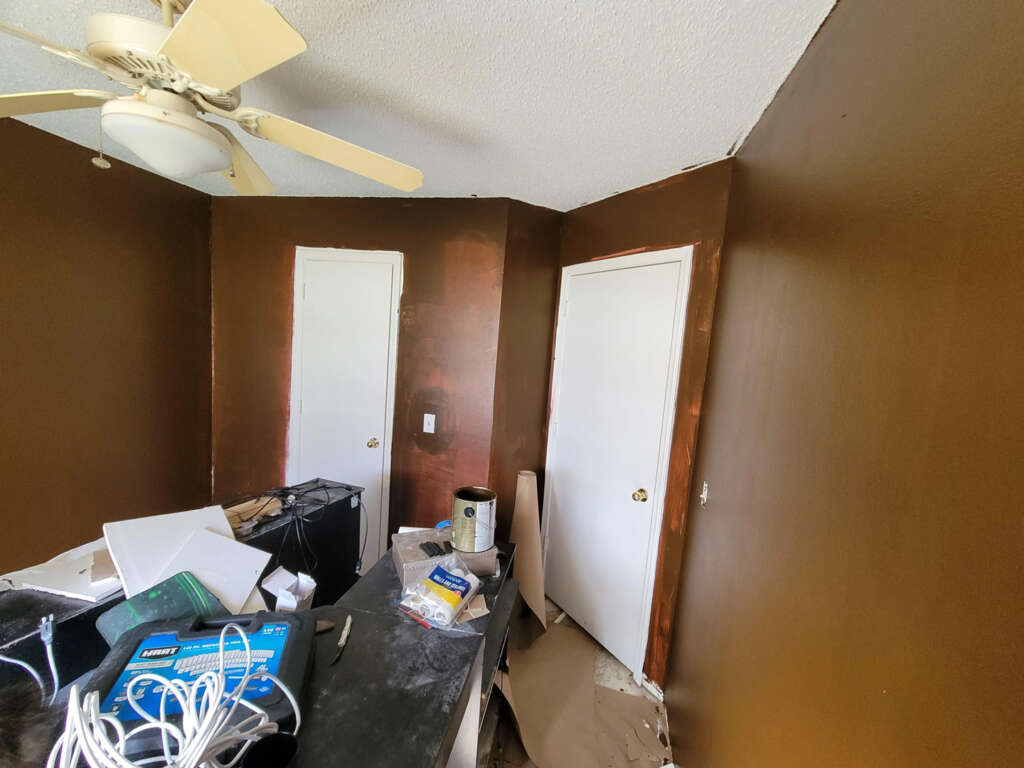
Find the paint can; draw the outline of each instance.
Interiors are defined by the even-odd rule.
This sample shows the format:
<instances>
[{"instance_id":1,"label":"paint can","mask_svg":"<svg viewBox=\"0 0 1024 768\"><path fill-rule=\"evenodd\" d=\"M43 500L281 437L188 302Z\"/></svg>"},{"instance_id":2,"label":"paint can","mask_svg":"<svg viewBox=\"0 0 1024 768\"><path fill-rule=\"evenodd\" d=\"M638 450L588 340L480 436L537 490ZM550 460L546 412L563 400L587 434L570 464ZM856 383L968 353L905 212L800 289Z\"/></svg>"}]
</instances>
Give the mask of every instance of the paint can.
<instances>
[{"instance_id":1,"label":"paint can","mask_svg":"<svg viewBox=\"0 0 1024 768\"><path fill-rule=\"evenodd\" d=\"M455 549L467 552L481 552L491 548L494 544L495 531L496 493L492 490L482 487L473 486L458 488L454 494L452 521L452 544Z\"/></svg>"}]
</instances>

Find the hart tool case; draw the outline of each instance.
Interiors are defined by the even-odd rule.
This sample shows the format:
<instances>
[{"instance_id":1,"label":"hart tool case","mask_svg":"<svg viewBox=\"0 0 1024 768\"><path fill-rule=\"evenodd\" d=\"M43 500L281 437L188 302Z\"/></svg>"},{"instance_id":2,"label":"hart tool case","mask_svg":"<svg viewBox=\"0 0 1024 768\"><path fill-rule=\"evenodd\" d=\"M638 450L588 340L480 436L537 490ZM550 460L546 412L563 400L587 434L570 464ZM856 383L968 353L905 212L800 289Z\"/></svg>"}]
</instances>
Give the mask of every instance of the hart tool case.
<instances>
[{"instance_id":1,"label":"hart tool case","mask_svg":"<svg viewBox=\"0 0 1024 768\"><path fill-rule=\"evenodd\" d=\"M311 666L315 623L309 612L287 613L260 612L254 615L148 623L125 632L91 677L86 691L98 691L101 698L100 712L114 714L129 729L144 722L127 701L126 688L131 679L145 672L190 683L206 671L218 671L220 634L225 625L234 622L243 628L249 641L252 661L251 673L267 672L279 678L299 701ZM292 707L285 695L269 680L253 679L247 686L243 698L263 708L283 730L290 730L294 723ZM228 692L233 692L245 671L245 648L237 633L229 632L225 639L225 673ZM163 688L145 679L138 684L142 692L136 691L136 702L148 713L159 718ZM135 757L159 753L161 736L154 732L152 739L137 736L132 752ZM181 711L174 697L166 697L167 719L180 718ZM252 714L244 709L238 716Z\"/></svg>"}]
</instances>

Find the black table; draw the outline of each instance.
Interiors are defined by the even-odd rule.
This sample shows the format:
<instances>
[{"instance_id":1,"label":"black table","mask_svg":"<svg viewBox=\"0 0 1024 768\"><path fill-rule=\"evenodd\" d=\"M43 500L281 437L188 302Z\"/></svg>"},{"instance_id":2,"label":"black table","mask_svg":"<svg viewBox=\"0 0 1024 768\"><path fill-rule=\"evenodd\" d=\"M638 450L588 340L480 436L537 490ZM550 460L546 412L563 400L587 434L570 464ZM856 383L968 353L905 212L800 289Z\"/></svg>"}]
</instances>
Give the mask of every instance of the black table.
<instances>
[{"instance_id":1,"label":"black table","mask_svg":"<svg viewBox=\"0 0 1024 768\"><path fill-rule=\"evenodd\" d=\"M238 537L239 541L271 553L272 557L260 577L260 581L279 565L293 572L301 570L311 574L318 582L314 605L332 604L358 580L356 567L360 552L361 487L318 478L270 492L282 500L293 499L280 516L264 520L251 531ZM54 653L62 684L73 680L95 668L110 648L94 626L98 616L125 599L121 590L95 603L27 589L0 591L0 653L27 662L48 678L45 649L39 637L39 623L42 616L54 615ZM0 686L24 676L24 672L8 664L0 664ZM275 597L260 588L268 605L273 608Z\"/></svg>"},{"instance_id":2,"label":"black table","mask_svg":"<svg viewBox=\"0 0 1024 768\"><path fill-rule=\"evenodd\" d=\"M390 551L334 605L316 608L314 615L334 621L336 629L318 637L311 676L301 701L303 720L295 768L325 768L335 765L469 768L476 765L476 739L504 647L519 584L508 575L515 548L502 544L499 576L485 579L480 590L491 613L448 630L426 629L396 608L402 591ZM95 605L32 591L0 592L0 642L41 671L46 670L42 644L38 639L38 617L53 612L60 622L55 633L55 649L63 678L68 681L96 665L108 650L93 625L96 615L124 598L120 592ZM348 615L354 616L351 637L337 666L327 666L335 653L338 636ZM98 644L94 649L84 639L94 637Z\"/></svg>"},{"instance_id":3,"label":"black table","mask_svg":"<svg viewBox=\"0 0 1024 768\"><path fill-rule=\"evenodd\" d=\"M98 616L124 599L121 590L95 603L32 590L9 590L0 593L0 653L28 662L48 681L49 675L44 646L40 638L40 618L53 614L55 627L53 645L55 661L63 683L73 680L93 669L110 649L95 627L95 621ZM16 679L23 679L24 672L8 664L0 664L0 687Z\"/></svg>"},{"instance_id":4,"label":"black table","mask_svg":"<svg viewBox=\"0 0 1024 768\"><path fill-rule=\"evenodd\" d=\"M325 768L336 765L430 768L476 766L476 735L501 655L518 586L508 573L514 549L505 545L499 576L485 580L481 589L491 613L447 630L427 629L397 610L402 588L389 551L335 606L314 609L316 618L333 620L337 628L318 637L313 670L302 702L303 722L295 768ZM353 616L352 633L340 661L333 668L328 664L335 654L337 639L348 614Z\"/></svg>"}]
</instances>

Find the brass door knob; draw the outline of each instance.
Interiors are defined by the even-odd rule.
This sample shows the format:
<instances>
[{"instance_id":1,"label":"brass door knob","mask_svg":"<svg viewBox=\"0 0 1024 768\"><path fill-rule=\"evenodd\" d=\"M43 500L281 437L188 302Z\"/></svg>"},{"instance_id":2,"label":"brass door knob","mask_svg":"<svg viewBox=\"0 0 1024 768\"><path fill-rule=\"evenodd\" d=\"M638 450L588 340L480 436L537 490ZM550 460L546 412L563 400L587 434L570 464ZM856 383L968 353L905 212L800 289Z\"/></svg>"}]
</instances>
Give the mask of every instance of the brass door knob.
<instances>
[{"instance_id":1,"label":"brass door knob","mask_svg":"<svg viewBox=\"0 0 1024 768\"><path fill-rule=\"evenodd\" d=\"M379 446L379 440L375 437L371 437L367 442L367 448L375 448Z\"/></svg>"},{"instance_id":2,"label":"brass door knob","mask_svg":"<svg viewBox=\"0 0 1024 768\"><path fill-rule=\"evenodd\" d=\"M639 502L646 502L648 499L648 493L645 488L641 488L632 493L632 500Z\"/></svg>"}]
</instances>

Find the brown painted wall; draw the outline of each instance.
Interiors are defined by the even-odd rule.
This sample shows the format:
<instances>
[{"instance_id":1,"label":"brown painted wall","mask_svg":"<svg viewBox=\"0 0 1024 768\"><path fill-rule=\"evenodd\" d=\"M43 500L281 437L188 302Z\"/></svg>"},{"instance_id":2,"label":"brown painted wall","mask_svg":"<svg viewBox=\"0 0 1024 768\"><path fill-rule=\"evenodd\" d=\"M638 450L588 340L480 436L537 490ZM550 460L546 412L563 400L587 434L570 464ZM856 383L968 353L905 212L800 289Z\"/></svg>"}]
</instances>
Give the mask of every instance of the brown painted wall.
<instances>
[{"instance_id":1,"label":"brown painted wall","mask_svg":"<svg viewBox=\"0 0 1024 768\"><path fill-rule=\"evenodd\" d=\"M559 271L562 213L512 201L509 205L501 299L499 332L495 379L489 486L498 492L498 538L507 539L514 507L517 476L520 470L532 470L538 473L539 494L543 493L543 472L546 448L548 389L552 351L553 328Z\"/></svg>"},{"instance_id":2,"label":"brown painted wall","mask_svg":"<svg viewBox=\"0 0 1024 768\"><path fill-rule=\"evenodd\" d=\"M210 378L209 361L209 197L117 161L104 173L90 165L91 151L10 119L0 119L0 256L4 284L0 290L0 436L0 486L3 494L0 572L36 563L72 546L100 537L103 521L195 507L209 501Z\"/></svg>"},{"instance_id":3,"label":"brown painted wall","mask_svg":"<svg viewBox=\"0 0 1024 768\"><path fill-rule=\"evenodd\" d=\"M581 207L564 214L561 266L626 253L655 250L714 240L719 243L724 227L732 163L730 158L684 172L666 179Z\"/></svg>"},{"instance_id":4,"label":"brown painted wall","mask_svg":"<svg viewBox=\"0 0 1024 768\"><path fill-rule=\"evenodd\" d=\"M1024 430L1024 90L1024 9L1014 1L841 0L740 153L735 167L696 476L710 483L710 502L691 513L679 619L667 693L677 763L693 767L1018 766L1024 753Z\"/></svg>"},{"instance_id":5,"label":"brown painted wall","mask_svg":"<svg viewBox=\"0 0 1024 768\"><path fill-rule=\"evenodd\" d=\"M458 485L488 482L507 208L505 200L444 200L273 198L264 199L218 198L213 202L212 249L214 347L213 444L214 497L223 500L283 483L290 375L294 249L296 245L396 250L405 254L392 455L391 524L430 524L450 514L451 493ZM446 400L452 416L451 424L439 424L438 435L419 435L424 403L435 397Z\"/></svg>"},{"instance_id":6,"label":"brown painted wall","mask_svg":"<svg viewBox=\"0 0 1024 768\"><path fill-rule=\"evenodd\" d=\"M668 647L673 630L692 470L692 459L701 410L722 239L729 195L732 160L723 160L569 212L565 217L561 256L562 266L624 253L654 250L690 244L695 244L679 385L667 483L665 490L665 508L660 542L647 654L643 671L660 686L665 681Z\"/></svg>"}]
</instances>

